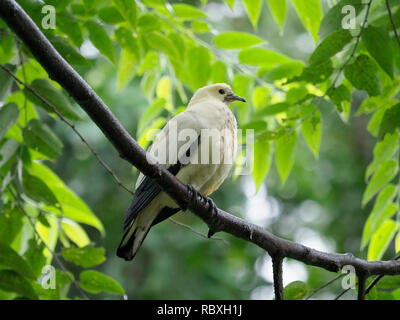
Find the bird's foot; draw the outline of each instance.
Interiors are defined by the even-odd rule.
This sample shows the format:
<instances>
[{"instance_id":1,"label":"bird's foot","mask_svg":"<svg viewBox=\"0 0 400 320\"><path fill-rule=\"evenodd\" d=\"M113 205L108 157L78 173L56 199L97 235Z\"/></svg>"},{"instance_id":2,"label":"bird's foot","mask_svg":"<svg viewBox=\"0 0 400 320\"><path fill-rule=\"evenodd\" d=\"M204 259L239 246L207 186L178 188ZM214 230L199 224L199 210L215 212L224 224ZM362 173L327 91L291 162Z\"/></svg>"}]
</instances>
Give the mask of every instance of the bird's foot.
<instances>
[{"instance_id":1,"label":"bird's foot","mask_svg":"<svg viewBox=\"0 0 400 320\"><path fill-rule=\"evenodd\" d=\"M218 218L217 220L218 213L218 209L214 202L211 198L204 196L192 185L188 185L188 203L192 203L196 206L206 206L208 215L207 220L210 222L207 222L209 226L208 238L211 238L215 233L219 231L218 224ZM185 211L187 210L188 206L184 205L181 209Z\"/></svg>"},{"instance_id":2,"label":"bird's foot","mask_svg":"<svg viewBox=\"0 0 400 320\"><path fill-rule=\"evenodd\" d=\"M211 217L211 221L216 221L216 217L218 216L218 209L214 202L211 198L207 197L204 198L206 199L208 206L208 211ZM214 226L217 224L213 223L209 225L209 227L208 238L210 238L218 231Z\"/></svg>"}]
</instances>

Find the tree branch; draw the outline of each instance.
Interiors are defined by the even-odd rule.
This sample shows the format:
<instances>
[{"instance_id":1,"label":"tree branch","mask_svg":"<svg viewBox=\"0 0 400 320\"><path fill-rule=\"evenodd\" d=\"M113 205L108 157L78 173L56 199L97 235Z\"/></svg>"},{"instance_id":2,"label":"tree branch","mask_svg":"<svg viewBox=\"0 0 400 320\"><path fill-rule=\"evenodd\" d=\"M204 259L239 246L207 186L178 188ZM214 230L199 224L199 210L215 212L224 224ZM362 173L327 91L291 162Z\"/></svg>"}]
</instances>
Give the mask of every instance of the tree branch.
<instances>
[{"instance_id":1,"label":"tree branch","mask_svg":"<svg viewBox=\"0 0 400 320\"><path fill-rule=\"evenodd\" d=\"M273 274L274 289L275 295L275 299L278 300L284 300L283 287L283 269L282 271L283 258L278 255L276 255L276 256L272 258Z\"/></svg>"},{"instance_id":2,"label":"tree branch","mask_svg":"<svg viewBox=\"0 0 400 320\"><path fill-rule=\"evenodd\" d=\"M20 38L47 72L50 78L58 82L86 112L101 130L119 153L121 157L125 159L147 176L151 178L170 196L182 207L188 208L205 222L212 230L223 231L237 237L253 243L266 251L274 258L278 257L282 258L286 257L298 260L306 264L323 268L329 271L336 272L346 265L353 265L359 274L377 275L382 274L389 275L400 274L400 261L368 261L357 258L350 254L325 253L278 237L258 226L247 222L218 208L216 216L211 212L209 203L205 198L194 200L188 187L179 181L169 172L159 164L147 161L147 154L122 126L110 110L93 90L69 64L65 61L21 7L14 0L0 0L0 16L7 24Z\"/></svg>"},{"instance_id":3,"label":"tree branch","mask_svg":"<svg viewBox=\"0 0 400 320\"><path fill-rule=\"evenodd\" d=\"M392 12L390 7L389 0L386 0L386 5L389 17L389 18L391 22L396 39L399 46L400 48L400 37L398 33L396 25L393 18Z\"/></svg>"}]
</instances>

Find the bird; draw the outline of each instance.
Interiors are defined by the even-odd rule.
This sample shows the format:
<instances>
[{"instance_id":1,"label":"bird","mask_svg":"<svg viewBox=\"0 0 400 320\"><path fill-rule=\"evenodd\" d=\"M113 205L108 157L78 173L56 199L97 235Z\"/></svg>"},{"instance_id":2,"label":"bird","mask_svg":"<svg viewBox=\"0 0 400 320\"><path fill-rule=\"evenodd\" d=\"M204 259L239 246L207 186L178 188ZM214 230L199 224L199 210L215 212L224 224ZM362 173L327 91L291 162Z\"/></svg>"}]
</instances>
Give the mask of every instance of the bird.
<instances>
[{"instance_id":1,"label":"bird","mask_svg":"<svg viewBox=\"0 0 400 320\"><path fill-rule=\"evenodd\" d=\"M246 102L245 99L233 93L232 88L226 83L217 83L200 88L194 94L185 110L169 120L159 133L148 151L150 157L146 160L151 161L155 160L173 174L177 179L198 191L202 196L207 197L217 190L228 176L237 153L237 122L234 114L229 107L232 102L237 101ZM136 255L151 227L167 219L183 209L151 179L141 173L137 180L132 202L126 213L123 225L124 231L122 238L117 250L117 256L128 261L132 260Z\"/></svg>"}]
</instances>

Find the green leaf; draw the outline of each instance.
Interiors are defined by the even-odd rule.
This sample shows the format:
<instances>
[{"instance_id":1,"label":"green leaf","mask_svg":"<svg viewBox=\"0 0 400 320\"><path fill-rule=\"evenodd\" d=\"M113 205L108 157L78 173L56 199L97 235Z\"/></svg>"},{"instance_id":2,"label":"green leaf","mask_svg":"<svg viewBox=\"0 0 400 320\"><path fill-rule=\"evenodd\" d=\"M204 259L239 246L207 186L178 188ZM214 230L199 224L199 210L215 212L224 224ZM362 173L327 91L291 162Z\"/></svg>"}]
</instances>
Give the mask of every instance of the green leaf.
<instances>
[{"instance_id":1,"label":"green leaf","mask_svg":"<svg viewBox=\"0 0 400 320\"><path fill-rule=\"evenodd\" d=\"M361 245L361 249L364 249L369 242L373 234L380 226L385 220L391 218L393 214L395 214L397 210L397 206L392 203L397 191L395 185L389 184L380 192L374 205L373 209L368 218L365 224L363 232Z\"/></svg>"},{"instance_id":2,"label":"green leaf","mask_svg":"<svg viewBox=\"0 0 400 320\"><path fill-rule=\"evenodd\" d=\"M28 281L23 277L17 273L12 271L4 270L0 270L0 289L7 291L14 292L23 297L34 300L38 299L38 297L29 281Z\"/></svg>"},{"instance_id":3,"label":"green leaf","mask_svg":"<svg viewBox=\"0 0 400 320\"><path fill-rule=\"evenodd\" d=\"M338 108L339 112L343 112L348 113L348 112L350 108L351 94L348 88L342 84L343 85L337 86L339 87L331 88L327 93L327 94L332 101L336 106Z\"/></svg>"},{"instance_id":4,"label":"green leaf","mask_svg":"<svg viewBox=\"0 0 400 320\"><path fill-rule=\"evenodd\" d=\"M136 68L138 64L137 58L136 54L133 53L129 50L122 49L118 65L118 76L117 74L118 82L118 90L120 90L126 86L135 76L136 72Z\"/></svg>"},{"instance_id":5,"label":"green leaf","mask_svg":"<svg viewBox=\"0 0 400 320\"><path fill-rule=\"evenodd\" d=\"M39 278L42 274L42 270L46 263L46 259L43 253L45 246L42 241L38 243L36 239L35 238L31 238L28 242L28 249L24 252L24 257L34 273L35 277L35 279Z\"/></svg>"},{"instance_id":6,"label":"green leaf","mask_svg":"<svg viewBox=\"0 0 400 320\"><path fill-rule=\"evenodd\" d=\"M283 186L288 178L289 174L293 167L295 159L295 152L297 141L297 136L295 132L293 132L283 136L276 140L276 147L275 158L279 174L281 178L281 185Z\"/></svg>"},{"instance_id":7,"label":"green leaf","mask_svg":"<svg viewBox=\"0 0 400 320\"><path fill-rule=\"evenodd\" d=\"M271 89L268 87L262 86L264 87L257 86L253 91L252 101L256 111L265 108L269 105L271 98Z\"/></svg>"},{"instance_id":8,"label":"green leaf","mask_svg":"<svg viewBox=\"0 0 400 320\"><path fill-rule=\"evenodd\" d=\"M206 18L206 14L200 10L193 6L186 4L173 4L172 7L177 17L184 21L197 19L201 19Z\"/></svg>"},{"instance_id":9,"label":"green leaf","mask_svg":"<svg viewBox=\"0 0 400 320\"><path fill-rule=\"evenodd\" d=\"M89 37L94 46L100 51L100 53L107 57L112 63L116 63L115 50L112 41L103 27L98 24L94 22L87 22L85 25L89 32ZM129 1L133 3L135 2Z\"/></svg>"},{"instance_id":10,"label":"green leaf","mask_svg":"<svg viewBox=\"0 0 400 320\"><path fill-rule=\"evenodd\" d=\"M157 16L157 15L149 13L148 13L141 15L138 21L138 30L139 28L141 34L143 34L157 30L161 28L160 20Z\"/></svg>"},{"instance_id":11,"label":"green leaf","mask_svg":"<svg viewBox=\"0 0 400 320\"><path fill-rule=\"evenodd\" d=\"M149 46L155 49L160 50L166 53L169 58L173 60L179 61L179 60L180 55L176 47L172 41L167 37L161 33L157 32L149 33L146 37L146 41L148 42Z\"/></svg>"},{"instance_id":12,"label":"green leaf","mask_svg":"<svg viewBox=\"0 0 400 320\"><path fill-rule=\"evenodd\" d=\"M227 68L225 64L221 61L215 61L211 68L211 76L210 74L211 82L214 83L228 83L229 81Z\"/></svg>"},{"instance_id":13,"label":"green leaf","mask_svg":"<svg viewBox=\"0 0 400 320\"><path fill-rule=\"evenodd\" d=\"M20 111L19 112L18 106L14 103L8 103L0 108L0 140L2 140L12 125L14 125L18 119Z\"/></svg>"},{"instance_id":14,"label":"green leaf","mask_svg":"<svg viewBox=\"0 0 400 320\"><path fill-rule=\"evenodd\" d=\"M18 149L19 145L17 141L13 139L10 139L6 141L5 142L0 148L0 168L10 160L15 154Z\"/></svg>"},{"instance_id":15,"label":"green leaf","mask_svg":"<svg viewBox=\"0 0 400 320\"><path fill-rule=\"evenodd\" d=\"M399 228L399 224L391 220L386 220L381 226L373 235L369 247L367 256L368 260L380 260L383 256L394 237Z\"/></svg>"},{"instance_id":16,"label":"green leaf","mask_svg":"<svg viewBox=\"0 0 400 320\"><path fill-rule=\"evenodd\" d=\"M290 108L291 106L289 103L285 102L281 102L279 103L273 104L259 110L255 113L255 118L271 116L284 112Z\"/></svg>"},{"instance_id":17,"label":"green leaf","mask_svg":"<svg viewBox=\"0 0 400 320\"><path fill-rule=\"evenodd\" d=\"M232 87L234 92L238 95L245 98L250 96L253 90L254 78L250 76L237 73L234 78ZM250 105L251 101L247 101L249 102L245 104L241 103L234 103L234 105L237 109L238 113L238 119L239 123L247 123L250 119L251 110Z\"/></svg>"},{"instance_id":18,"label":"green leaf","mask_svg":"<svg viewBox=\"0 0 400 320\"><path fill-rule=\"evenodd\" d=\"M320 24L322 17L322 11L321 6L319 0L308 0L306 1L302 0L291 0L304 26L311 34L316 43L318 39L318 32Z\"/></svg>"},{"instance_id":19,"label":"green leaf","mask_svg":"<svg viewBox=\"0 0 400 320\"><path fill-rule=\"evenodd\" d=\"M264 140L257 140L254 145L254 166L252 172L253 178L256 186L256 190L258 191L262 183L268 174L271 166L272 160L272 150L270 141Z\"/></svg>"},{"instance_id":20,"label":"green leaf","mask_svg":"<svg viewBox=\"0 0 400 320\"><path fill-rule=\"evenodd\" d=\"M64 116L69 119L74 120L79 120L81 119L75 108L71 104L64 94L55 88L49 81L42 79L35 79L30 85L36 92L39 95L44 98L51 104ZM54 112L48 105L43 102L28 90L24 88L24 92L28 99L37 105L52 113Z\"/></svg>"},{"instance_id":21,"label":"green leaf","mask_svg":"<svg viewBox=\"0 0 400 320\"><path fill-rule=\"evenodd\" d=\"M136 27L137 17L137 13L136 2L131 0L113 0L114 5L115 5L119 12L131 26L131 27L135 28Z\"/></svg>"},{"instance_id":22,"label":"green leaf","mask_svg":"<svg viewBox=\"0 0 400 320\"><path fill-rule=\"evenodd\" d=\"M23 225L23 220L24 214L19 207L11 209L6 209L4 204L1 210L0 221L0 241L1 243L10 245L16 237L20 231Z\"/></svg>"},{"instance_id":23,"label":"green leaf","mask_svg":"<svg viewBox=\"0 0 400 320\"><path fill-rule=\"evenodd\" d=\"M400 233L398 233L396 237L395 244L395 251L396 253L400 252Z\"/></svg>"},{"instance_id":24,"label":"green leaf","mask_svg":"<svg viewBox=\"0 0 400 320\"><path fill-rule=\"evenodd\" d=\"M106 260L105 253L105 248L97 248L89 246L84 247L80 248L73 247L69 248L64 248L62 251L63 258L67 261L83 267L88 268L96 266L102 263Z\"/></svg>"},{"instance_id":25,"label":"green leaf","mask_svg":"<svg viewBox=\"0 0 400 320\"><path fill-rule=\"evenodd\" d=\"M243 32L226 32L218 35L214 37L214 42L217 47L224 49L241 49L250 47L264 42L264 40L252 34Z\"/></svg>"},{"instance_id":26,"label":"green leaf","mask_svg":"<svg viewBox=\"0 0 400 320\"><path fill-rule=\"evenodd\" d=\"M8 73L1 69L0 74L0 101L4 101L5 99L8 95L14 82L14 80ZM6 64L5 67L7 67L11 72L15 73L17 69L18 68L14 65L10 64ZM0 45L1 43L1 35L0 37ZM1 62L1 57L0 59L0 64Z\"/></svg>"},{"instance_id":27,"label":"green leaf","mask_svg":"<svg viewBox=\"0 0 400 320\"><path fill-rule=\"evenodd\" d=\"M313 84L317 84L326 81L333 72L332 60L328 59L320 63L311 65L308 67L304 68L300 76L297 76L289 80L287 83L290 83L298 81L303 81L313 83Z\"/></svg>"},{"instance_id":28,"label":"green leaf","mask_svg":"<svg viewBox=\"0 0 400 320\"><path fill-rule=\"evenodd\" d=\"M211 31L207 23L202 21L200 21L194 20L196 21L192 21L191 26L193 31L197 33L207 33Z\"/></svg>"},{"instance_id":29,"label":"green leaf","mask_svg":"<svg viewBox=\"0 0 400 320\"><path fill-rule=\"evenodd\" d=\"M92 270L88 270L80 273L80 286L86 291L90 293L96 294L102 292L107 292L115 294L123 295L125 292L119 283L113 279L100 272Z\"/></svg>"},{"instance_id":30,"label":"green leaf","mask_svg":"<svg viewBox=\"0 0 400 320\"><path fill-rule=\"evenodd\" d=\"M379 81L377 77L377 68L375 64L371 58L364 54L360 54L356 59L354 63L347 65L344 69L344 74L346 78L350 81L352 85L358 89L362 90L366 90L370 96L376 96L380 95L381 90Z\"/></svg>"},{"instance_id":31,"label":"green leaf","mask_svg":"<svg viewBox=\"0 0 400 320\"><path fill-rule=\"evenodd\" d=\"M28 197L34 200L39 202L43 202L50 205L55 205L58 203L57 199L53 193L48 187L46 183L42 181L39 177L31 175L25 169L23 172L22 179L24 191Z\"/></svg>"},{"instance_id":32,"label":"green leaf","mask_svg":"<svg viewBox=\"0 0 400 320\"><path fill-rule=\"evenodd\" d=\"M271 10L271 12L275 20L279 26L282 31L283 28L285 23L287 12L287 7L286 0L268 0L268 3Z\"/></svg>"},{"instance_id":33,"label":"green leaf","mask_svg":"<svg viewBox=\"0 0 400 320\"><path fill-rule=\"evenodd\" d=\"M51 130L47 125L43 124L37 119L32 119L24 129L23 134L24 141L27 146L33 149L54 160L60 155L62 150L63 144L59 139Z\"/></svg>"},{"instance_id":34,"label":"green leaf","mask_svg":"<svg viewBox=\"0 0 400 320\"><path fill-rule=\"evenodd\" d=\"M362 39L364 44L368 51L386 73L393 79L394 66L393 59L393 54L392 49L391 40L388 33L385 29L376 27L377 26L369 25L363 30Z\"/></svg>"},{"instance_id":35,"label":"green leaf","mask_svg":"<svg viewBox=\"0 0 400 320\"><path fill-rule=\"evenodd\" d=\"M117 24L124 21L124 19L116 7L112 6L108 6L100 9L98 13L99 18L104 22L110 24Z\"/></svg>"},{"instance_id":36,"label":"green leaf","mask_svg":"<svg viewBox=\"0 0 400 320\"><path fill-rule=\"evenodd\" d=\"M294 281L287 285L284 289L284 296L286 300L300 300L304 298L306 296L308 292L308 288L307 284L301 281Z\"/></svg>"},{"instance_id":37,"label":"green leaf","mask_svg":"<svg viewBox=\"0 0 400 320\"><path fill-rule=\"evenodd\" d=\"M90 240L85 230L77 223L72 220L65 218L63 218L61 224L63 232L67 235L68 238L72 241L79 247L84 247L90 244Z\"/></svg>"},{"instance_id":38,"label":"green leaf","mask_svg":"<svg viewBox=\"0 0 400 320\"><path fill-rule=\"evenodd\" d=\"M84 202L69 188L65 184L56 174L43 164L35 162L32 162L29 168L29 172L34 175L42 178L47 184L50 189L57 198L61 204L64 216L65 217L78 222L87 224L96 228L104 235L104 228L101 222ZM59 210L52 207L46 207L46 210L59 215L61 214Z\"/></svg>"},{"instance_id":39,"label":"green leaf","mask_svg":"<svg viewBox=\"0 0 400 320\"><path fill-rule=\"evenodd\" d=\"M84 39L82 33L81 28L79 23L73 22L72 21L73 17L69 16L59 15L56 18L56 25L61 31L67 35L69 39L73 42L73 44L79 48L82 44ZM63 54L62 52L59 53Z\"/></svg>"},{"instance_id":40,"label":"green leaf","mask_svg":"<svg viewBox=\"0 0 400 320\"><path fill-rule=\"evenodd\" d=\"M22 276L35 280L35 275L32 269L25 259L19 255L19 254L6 244L0 243L0 265L12 270L18 273Z\"/></svg>"},{"instance_id":41,"label":"green leaf","mask_svg":"<svg viewBox=\"0 0 400 320\"><path fill-rule=\"evenodd\" d=\"M263 4L263 0L242 0L242 1L244 5L248 16L254 28L257 29L258 21L260 16L261 10Z\"/></svg>"},{"instance_id":42,"label":"green leaf","mask_svg":"<svg viewBox=\"0 0 400 320\"><path fill-rule=\"evenodd\" d=\"M67 41L57 36L54 37L49 37L49 39L58 52L59 52L68 63L74 66L89 66L90 62L80 54L78 50L70 45Z\"/></svg>"},{"instance_id":43,"label":"green leaf","mask_svg":"<svg viewBox=\"0 0 400 320\"><path fill-rule=\"evenodd\" d=\"M365 206L373 197L377 193L383 188L396 176L398 169L397 162L393 160L388 160L381 164L381 165L377 170L368 184L363 196L362 205Z\"/></svg>"},{"instance_id":44,"label":"green leaf","mask_svg":"<svg viewBox=\"0 0 400 320\"><path fill-rule=\"evenodd\" d=\"M233 10L235 2L235 0L225 0L225 1L231 9L232 10Z\"/></svg>"},{"instance_id":45,"label":"green leaf","mask_svg":"<svg viewBox=\"0 0 400 320\"><path fill-rule=\"evenodd\" d=\"M137 131L139 135L140 135L150 122L160 115L164 109L165 103L166 105L166 100L163 98L158 98L146 109L144 113L140 118Z\"/></svg>"},{"instance_id":46,"label":"green leaf","mask_svg":"<svg viewBox=\"0 0 400 320\"><path fill-rule=\"evenodd\" d=\"M261 67L259 70L258 75L268 82L272 82L280 80L289 79L294 78L292 77L298 76L302 73L304 66L303 62L296 61L284 63L272 68L272 69L268 66Z\"/></svg>"},{"instance_id":47,"label":"green leaf","mask_svg":"<svg viewBox=\"0 0 400 320\"><path fill-rule=\"evenodd\" d=\"M378 136L381 137L385 136L385 134L390 133L394 133L396 129L400 126L400 103L393 106L385 111L379 128L379 132Z\"/></svg>"},{"instance_id":48,"label":"green leaf","mask_svg":"<svg viewBox=\"0 0 400 320\"><path fill-rule=\"evenodd\" d=\"M265 49L261 48L248 48L243 50L239 52L239 60L241 64L246 64L256 66L263 65L272 66L281 64L291 62L291 59L283 55L270 50Z\"/></svg>"},{"instance_id":49,"label":"green leaf","mask_svg":"<svg viewBox=\"0 0 400 320\"><path fill-rule=\"evenodd\" d=\"M302 122L302 132L305 140L308 146L314 155L317 160L319 151L321 136L321 122L320 111L316 110L313 114ZM315 109L315 105L305 105L307 106L302 106L301 111L301 116L305 116L311 113Z\"/></svg>"},{"instance_id":50,"label":"green leaf","mask_svg":"<svg viewBox=\"0 0 400 320\"><path fill-rule=\"evenodd\" d=\"M373 152L374 158L371 164L367 168L365 177L367 179L378 169L379 165L385 161L390 159L395 153L398 149L399 145L399 133L396 129L392 134L388 133L385 136L383 140L378 142L375 147Z\"/></svg>"},{"instance_id":51,"label":"green leaf","mask_svg":"<svg viewBox=\"0 0 400 320\"><path fill-rule=\"evenodd\" d=\"M352 39L352 36L349 30L345 30L341 29L331 34L322 41L313 53L310 58L310 64L317 64L322 62L332 57L342 50Z\"/></svg>"},{"instance_id":52,"label":"green leaf","mask_svg":"<svg viewBox=\"0 0 400 320\"><path fill-rule=\"evenodd\" d=\"M203 47L192 47L188 53L187 61L189 68L192 87L195 90L206 85L207 85L208 81L210 77L211 71L210 63L211 57L209 50Z\"/></svg>"}]
</instances>

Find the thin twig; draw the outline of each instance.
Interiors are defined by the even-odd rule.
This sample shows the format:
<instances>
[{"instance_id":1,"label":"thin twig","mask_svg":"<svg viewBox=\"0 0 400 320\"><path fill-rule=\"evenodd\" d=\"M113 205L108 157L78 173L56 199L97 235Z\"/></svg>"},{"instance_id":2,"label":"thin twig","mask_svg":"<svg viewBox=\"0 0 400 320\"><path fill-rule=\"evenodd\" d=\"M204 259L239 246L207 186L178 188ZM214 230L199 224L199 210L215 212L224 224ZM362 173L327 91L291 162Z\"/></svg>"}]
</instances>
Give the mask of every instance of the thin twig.
<instances>
[{"instance_id":1,"label":"thin twig","mask_svg":"<svg viewBox=\"0 0 400 320\"><path fill-rule=\"evenodd\" d=\"M338 70L336 75L332 83L324 93L319 99L323 99L328 95L330 91L336 87L337 82L339 79L343 71L353 58L355 54L361 39L362 34L367 24L371 6L373 0L370 0L368 4L367 5L367 10L359 32L356 37L356 41L351 52L349 56L346 60L340 67ZM313 110L307 115L300 119L300 123L301 123L306 120L310 117L316 112L317 108L317 106L315 106Z\"/></svg>"},{"instance_id":2,"label":"thin twig","mask_svg":"<svg viewBox=\"0 0 400 320\"><path fill-rule=\"evenodd\" d=\"M18 83L23 86L33 94L51 109L60 119L62 121L68 125L76 134L87 147L97 160L104 169L111 175L118 185L124 189L128 192L133 195L134 193L122 183L116 175L111 169L101 158L97 152L90 144L82 135L78 130L74 124L73 124L63 116L53 104L48 101L38 93L29 85L25 82L19 79L12 71L2 64L0 64L0 68L6 72Z\"/></svg>"},{"instance_id":3,"label":"thin twig","mask_svg":"<svg viewBox=\"0 0 400 320\"><path fill-rule=\"evenodd\" d=\"M344 276L344 274L341 274L337 276L329 281L318 288L312 291L311 294L304 300L308 300L309 299L317 293L321 291L323 289L327 287L336 281Z\"/></svg>"},{"instance_id":4,"label":"thin twig","mask_svg":"<svg viewBox=\"0 0 400 320\"><path fill-rule=\"evenodd\" d=\"M397 29L396 25L393 18L392 13L389 2L389 0L386 0L386 5L389 16L393 29L395 36L397 40L397 42L400 48L400 37L398 32Z\"/></svg>"},{"instance_id":5,"label":"thin twig","mask_svg":"<svg viewBox=\"0 0 400 320\"><path fill-rule=\"evenodd\" d=\"M169 218L168 220L173 223L190 231L196 234L205 239L210 240L220 241L227 245L229 245L229 241L228 243L225 239L217 237L212 237L210 238L206 235L194 229L190 226L176 220L172 218Z\"/></svg>"},{"instance_id":6,"label":"thin twig","mask_svg":"<svg viewBox=\"0 0 400 320\"><path fill-rule=\"evenodd\" d=\"M344 290L336 297L335 298L334 300L338 300L346 293L352 289L353 288L349 288Z\"/></svg>"},{"instance_id":7,"label":"thin twig","mask_svg":"<svg viewBox=\"0 0 400 320\"><path fill-rule=\"evenodd\" d=\"M377 275L369 285L365 291L365 294L368 294L373 287L385 276L383 275L379 275L378 277ZM400 259L400 255L399 255L395 257L394 256L393 260L398 260Z\"/></svg>"}]
</instances>

